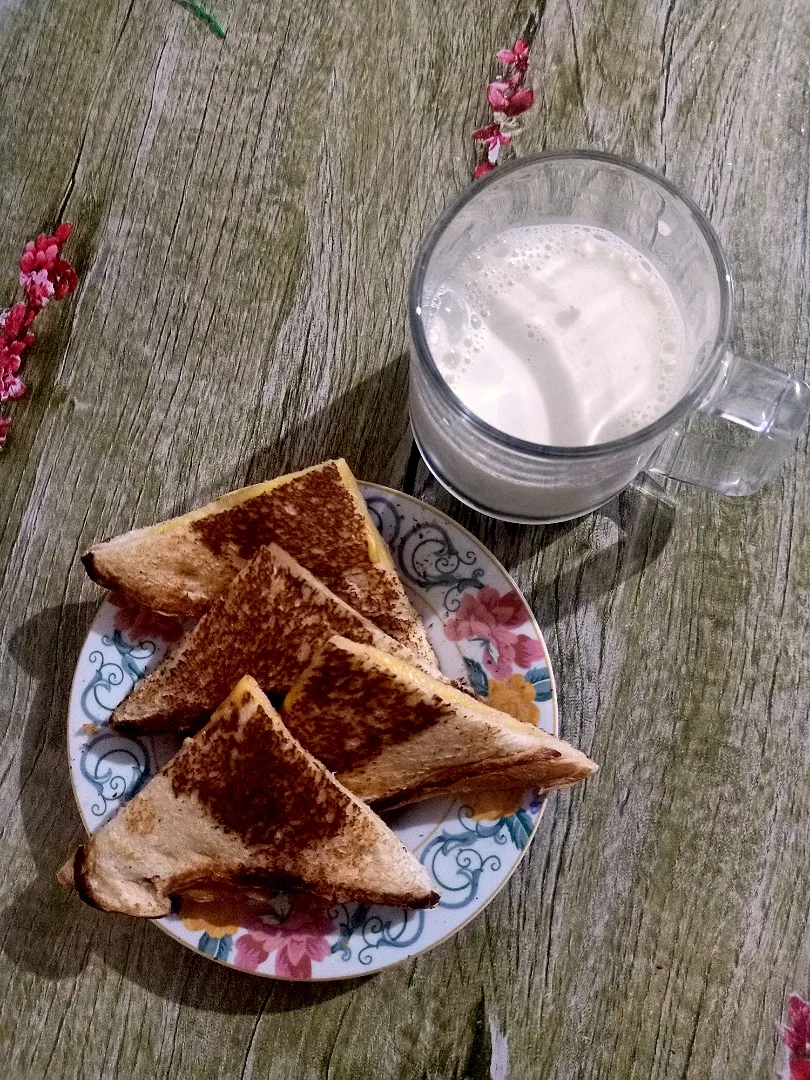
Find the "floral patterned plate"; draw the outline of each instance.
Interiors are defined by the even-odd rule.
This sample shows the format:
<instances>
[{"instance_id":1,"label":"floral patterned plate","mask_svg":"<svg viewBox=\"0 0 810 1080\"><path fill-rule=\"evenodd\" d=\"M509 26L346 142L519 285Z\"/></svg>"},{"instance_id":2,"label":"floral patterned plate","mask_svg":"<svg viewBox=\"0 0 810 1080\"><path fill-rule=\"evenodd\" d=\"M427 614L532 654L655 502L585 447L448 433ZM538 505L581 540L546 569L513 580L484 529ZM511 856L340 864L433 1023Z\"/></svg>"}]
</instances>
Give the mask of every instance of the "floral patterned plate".
<instances>
[{"instance_id":1,"label":"floral patterned plate","mask_svg":"<svg viewBox=\"0 0 810 1080\"><path fill-rule=\"evenodd\" d=\"M265 976L297 980L324 980L357 976L381 969L418 954L446 939L482 910L513 873L535 831L543 803L534 793L497 792L462 801L433 800L390 815L388 821L402 841L426 866L441 896L440 906L426 912L352 904L333 904L282 894L261 908L242 902L201 905L183 901L171 915L158 921L161 928L184 944L220 962ZM426 627L443 672L453 678L464 678L496 707L556 734L557 712L553 677L540 629L505 569L467 532L438 511L409 496L367 484L362 490L376 524L391 547L399 574ZM105 727L111 712L139 678L152 669L181 630L179 623L147 612L118 608L108 599L102 606L81 652L72 690L68 728L69 760L76 798L86 828L93 833L168 760L179 744L172 738L125 738Z\"/></svg>"}]
</instances>

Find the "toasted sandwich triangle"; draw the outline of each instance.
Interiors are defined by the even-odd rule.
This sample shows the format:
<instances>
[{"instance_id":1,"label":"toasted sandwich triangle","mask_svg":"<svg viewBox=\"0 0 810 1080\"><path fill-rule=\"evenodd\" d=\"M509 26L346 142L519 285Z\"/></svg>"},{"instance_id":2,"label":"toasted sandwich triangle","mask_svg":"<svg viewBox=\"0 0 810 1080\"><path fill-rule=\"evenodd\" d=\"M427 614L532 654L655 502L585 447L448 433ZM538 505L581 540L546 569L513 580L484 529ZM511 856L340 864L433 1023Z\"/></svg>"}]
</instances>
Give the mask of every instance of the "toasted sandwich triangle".
<instances>
[{"instance_id":1,"label":"toasted sandwich triangle","mask_svg":"<svg viewBox=\"0 0 810 1080\"><path fill-rule=\"evenodd\" d=\"M573 784L598 768L584 753L541 729L518 720L372 646L334 636L290 690L282 705L282 716L290 731L354 793L378 809L391 808L440 795L459 795L502 788L548 790Z\"/></svg>"},{"instance_id":2,"label":"toasted sandwich triangle","mask_svg":"<svg viewBox=\"0 0 810 1080\"><path fill-rule=\"evenodd\" d=\"M82 847L58 875L63 883L73 883L84 900L99 909L146 917L164 916L171 910L171 896L218 887L262 889L294 888L332 900L423 907L438 901L425 870L378 817L344 787L294 739L254 680L244 677L201 732L185 742L178 755Z\"/></svg>"},{"instance_id":3,"label":"toasted sandwich triangle","mask_svg":"<svg viewBox=\"0 0 810 1080\"><path fill-rule=\"evenodd\" d=\"M308 664L318 647L336 633L412 659L411 651L389 637L339 599L279 547L273 544L259 550L156 670L138 683L114 712L109 723L113 729L128 734L183 733L199 729L243 673L251 674L266 693L284 694Z\"/></svg>"},{"instance_id":4,"label":"toasted sandwich triangle","mask_svg":"<svg viewBox=\"0 0 810 1080\"><path fill-rule=\"evenodd\" d=\"M230 493L201 508L165 522L123 534L93 547L81 559L91 579L126 596L130 601L169 615L201 616L244 565L265 545L275 542L360 613L419 655L425 663L436 663L423 628L395 572L388 548L374 525L352 473L344 460L338 459Z\"/></svg>"}]
</instances>

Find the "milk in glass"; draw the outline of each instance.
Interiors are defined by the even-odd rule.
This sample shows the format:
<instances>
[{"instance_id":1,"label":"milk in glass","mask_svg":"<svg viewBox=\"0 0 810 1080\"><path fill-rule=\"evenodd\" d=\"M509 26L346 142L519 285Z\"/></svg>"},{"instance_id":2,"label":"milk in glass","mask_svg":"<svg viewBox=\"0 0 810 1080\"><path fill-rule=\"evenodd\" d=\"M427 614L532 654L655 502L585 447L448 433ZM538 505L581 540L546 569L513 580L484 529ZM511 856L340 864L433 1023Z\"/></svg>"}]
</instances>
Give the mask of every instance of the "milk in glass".
<instances>
[{"instance_id":1,"label":"milk in glass","mask_svg":"<svg viewBox=\"0 0 810 1080\"><path fill-rule=\"evenodd\" d=\"M681 398L692 376L692 363L685 345L684 325L671 291L653 263L611 231L585 225L565 223L515 227L500 232L456 263L448 266L421 306L428 346L440 373L467 408L499 431L533 443L562 447L589 446L621 438L652 423Z\"/></svg>"}]
</instances>

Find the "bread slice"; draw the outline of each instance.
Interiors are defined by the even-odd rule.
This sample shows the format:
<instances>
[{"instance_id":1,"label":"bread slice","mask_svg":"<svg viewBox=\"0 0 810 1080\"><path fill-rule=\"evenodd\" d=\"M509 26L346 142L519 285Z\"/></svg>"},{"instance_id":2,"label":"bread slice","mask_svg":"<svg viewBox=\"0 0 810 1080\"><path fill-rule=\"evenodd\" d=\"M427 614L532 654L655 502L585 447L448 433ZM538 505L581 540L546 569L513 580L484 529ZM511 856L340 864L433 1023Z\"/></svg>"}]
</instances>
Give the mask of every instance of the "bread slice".
<instances>
[{"instance_id":1,"label":"bread slice","mask_svg":"<svg viewBox=\"0 0 810 1080\"><path fill-rule=\"evenodd\" d=\"M245 564L262 547L274 541L359 612L431 664L436 662L418 615L408 601L386 545L372 521L355 479L345 461L338 459L230 493L197 510L155 526L135 530L95 546L81 558L90 577L110 589L119 590L132 601L168 615L201 616Z\"/></svg>"},{"instance_id":2,"label":"bread slice","mask_svg":"<svg viewBox=\"0 0 810 1080\"><path fill-rule=\"evenodd\" d=\"M109 726L124 734L197 731L244 672L253 676L266 693L285 693L309 663L319 647L336 633L413 660L412 652L369 622L332 593L277 545L271 544L259 550L214 602L196 626L188 632L157 669L137 684L112 715Z\"/></svg>"},{"instance_id":3,"label":"bread slice","mask_svg":"<svg viewBox=\"0 0 810 1080\"><path fill-rule=\"evenodd\" d=\"M543 730L517 720L371 646L337 637L331 639L287 694L281 713L291 733L354 793L378 809L391 808L439 795L458 795L497 788L550 789L569 785L591 774L598 767L584 754Z\"/></svg>"},{"instance_id":4,"label":"bread slice","mask_svg":"<svg viewBox=\"0 0 810 1080\"><path fill-rule=\"evenodd\" d=\"M355 901L410 907L428 907L439 901L425 870L378 817L344 787L291 736L254 679L244 677L201 732L186 741L178 754L117 814L81 846L58 876L63 883L71 881L87 903L103 910L145 917L162 917L171 911L170 896L190 891L199 895L210 887L293 888L336 901Z\"/></svg>"}]
</instances>

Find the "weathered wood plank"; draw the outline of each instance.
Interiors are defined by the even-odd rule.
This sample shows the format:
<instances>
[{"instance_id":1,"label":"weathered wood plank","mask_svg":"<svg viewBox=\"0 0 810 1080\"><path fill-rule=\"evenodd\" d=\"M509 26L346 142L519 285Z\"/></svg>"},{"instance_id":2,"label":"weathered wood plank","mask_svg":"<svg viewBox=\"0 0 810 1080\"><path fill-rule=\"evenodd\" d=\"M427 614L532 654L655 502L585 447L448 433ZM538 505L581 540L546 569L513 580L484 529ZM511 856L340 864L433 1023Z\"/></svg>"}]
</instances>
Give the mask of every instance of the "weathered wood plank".
<instances>
[{"instance_id":1,"label":"weathered wood plank","mask_svg":"<svg viewBox=\"0 0 810 1080\"><path fill-rule=\"evenodd\" d=\"M234 974L183 950L151 927L96 915L54 886L52 873L80 831L64 763L63 720L75 656L97 600L76 566L76 552L96 536L150 521L245 481L341 452L369 479L400 484L410 449L406 419L405 283L420 235L470 174L469 131L479 123L491 54L522 24L527 6L357 0L306 7L216 3L229 37L222 43L175 3L0 5L3 259L11 289L16 251L29 233L63 215L74 222L83 284L71 307L49 312L29 370L32 392L17 410L14 443L0 463L0 698L0 889L7 914L0 935L0 1044L10 1075L37 1077L489 1077L491 1021L508 1042L512 1078L772 1076L786 990L810 988L804 873L808 853L807 634L810 565L804 444L778 484L742 503L680 489L674 509L631 492L584 522L539 530L493 525L461 509L418 472L418 490L473 528L518 576L546 629L559 676L564 732L603 763L597 781L554 800L524 866L486 913L437 951L366 981L299 988ZM652 163L692 193L718 227L738 276L737 347L799 371L807 362L808 11L799 3L548 0L534 50L538 105L527 120L522 149L583 144L609 149Z\"/></svg>"},{"instance_id":2,"label":"weathered wood plank","mask_svg":"<svg viewBox=\"0 0 810 1080\"><path fill-rule=\"evenodd\" d=\"M358 5L275 11L260 4L234 9L224 46L177 6L157 0L106 14L53 3L35 25L23 10L4 10L15 78L3 83L3 113L38 136L6 162L4 258L9 267L28 232L63 212L75 224L82 284L71 311L53 312L29 371L32 394L17 411L14 444L3 457L0 557L4 570L0 636L13 661L4 665L0 692L5 778L0 804L4 840L3 1042L15 1074L37 1076L323 1075L328 1071L352 985L310 989L269 984L214 967L166 940L151 927L97 917L55 888L52 874L79 831L64 766L63 715L76 651L97 598L76 567L76 554L91 538L171 512L227 487L335 452L347 454L363 476L398 483L410 448L406 439L404 298L408 271L421 232L449 189L465 181L471 157L465 134L478 118L468 93L458 93L460 55L480 86L493 48L514 22L514 12L477 5L451 21L428 5ZM442 1040L428 1040L429 1052L444 1062L475 1036L462 1011ZM365 1012L381 991L377 983L361 986ZM387 1045L390 1071L401 1064L397 1039ZM410 972L401 969L390 984L403 992ZM364 1051L379 1056L387 1046L373 1037ZM89 41L93 64L78 63Z\"/></svg>"},{"instance_id":3,"label":"weathered wood plank","mask_svg":"<svg viewBox=\"0 0 810 1080\"><path fill-rule=\"evenodd\" d=\"M806 630L809 541L806 519L806 437L780 480L754 499L733 501L673 486L674 512L630 493L581 523L531 530L495 526L469 513L464 518L531 589L542 624L548 627L560 677L564 731L602 762L602 773L574 808L558 797L549 861L566 856L563 875L545 870L542 897L551 912L530 925L545 967L520 980L513 1023L523 1062L533 1053L538 1075L561 1077L775 1076L776 1022L791 989L807 990L810 974L804 892L808 817L806 728L810 702L803 678L810 660ZM737 275L736 347L802 374L807 368L807 11L794 3L742 11L739 6L604 4L549 6L538 45L547 49L541 110L527 122L527 143L597 146L641 160L663 170L697 199L720 232ZM457 508L421 471L419 490L446 509ZM537 874L539 844L526 874Z\"/></svg>"}]
</instances>

